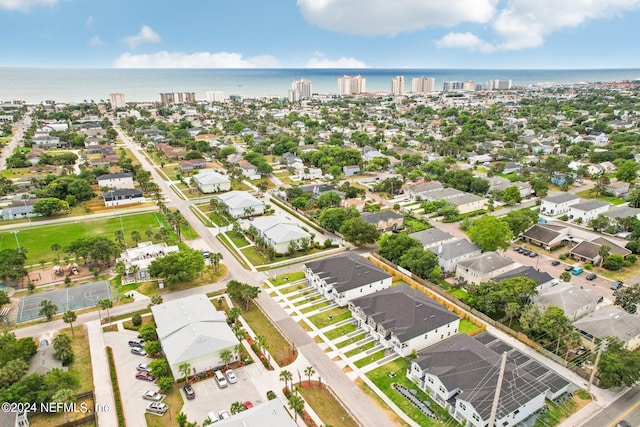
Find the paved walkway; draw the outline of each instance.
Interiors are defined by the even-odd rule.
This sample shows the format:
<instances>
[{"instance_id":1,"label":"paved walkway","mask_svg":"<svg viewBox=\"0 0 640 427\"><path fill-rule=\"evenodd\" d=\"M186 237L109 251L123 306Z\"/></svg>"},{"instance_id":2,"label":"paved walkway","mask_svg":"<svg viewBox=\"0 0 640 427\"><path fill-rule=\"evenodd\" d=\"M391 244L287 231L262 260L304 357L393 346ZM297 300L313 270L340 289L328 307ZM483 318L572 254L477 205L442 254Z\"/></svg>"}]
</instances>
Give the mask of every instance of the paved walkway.
<instances>
[{"instance_id":1,"label":"paved walkway","mask_svg":"<svg viewBox=\"0 0 640 427\"><path fill-rule=\"evenodd\" d=\"M114 396L111 384L110 371L106 353L102 327L99 321L96 320L86 323L90 349L95 395L95 407L103 409L97 412L98 422L99 427L118 427L118 421L116 413Z\"/></svg>"}]
</instances>

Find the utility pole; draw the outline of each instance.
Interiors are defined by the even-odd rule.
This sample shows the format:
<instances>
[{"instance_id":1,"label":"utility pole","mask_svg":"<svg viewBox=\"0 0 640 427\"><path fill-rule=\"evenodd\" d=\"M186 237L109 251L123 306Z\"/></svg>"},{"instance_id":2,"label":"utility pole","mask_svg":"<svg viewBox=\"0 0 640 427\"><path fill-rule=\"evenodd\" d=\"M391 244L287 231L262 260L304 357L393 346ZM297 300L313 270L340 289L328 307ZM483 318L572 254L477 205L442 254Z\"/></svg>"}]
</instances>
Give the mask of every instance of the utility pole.
<instances>
[{"instance_id":1,"label":"utility pole","mask_svg":"<svg viewBox=\"0 0 640 427\"><path fill-rule=\"evenodd\" d=\"M609 340L605 339L601 342L596 358L589 380L588 386L587 388L587 392L590 392L591 387L601 356L602 352L606 350L608 346L608 341Z\"/></svg>"},{"instance_id":2,"label":"utility pole","mask_svg":"<svg viewBox=\"0 0 640 427\"><path fill-rule=\"evenodd\" d=\"M490 419L488 425L490 427L494 427L495 423L501 390L505 370L506 366L507 356L507 352L503 352L500 370L497 384L491 411Z\"/></svg>"}]
</instances>

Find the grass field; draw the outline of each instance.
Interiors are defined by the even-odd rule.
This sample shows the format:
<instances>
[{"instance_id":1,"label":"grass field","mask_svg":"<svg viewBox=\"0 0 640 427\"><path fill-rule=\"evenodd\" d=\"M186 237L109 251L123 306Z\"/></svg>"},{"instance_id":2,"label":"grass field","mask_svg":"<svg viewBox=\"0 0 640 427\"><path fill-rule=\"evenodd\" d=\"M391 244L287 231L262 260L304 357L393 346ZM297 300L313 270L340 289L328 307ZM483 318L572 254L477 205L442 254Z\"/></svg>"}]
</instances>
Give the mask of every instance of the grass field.
<instances>
[{"instance_id":1,"label":"grass field","mask_svg":"<svg viewBox=\"0 0 640 427\"><path fill-rule=\"evenodd\" d=\"M299 389L301 394L306 401L313 409L326 426L357 427L358 425L348 414L340 404L326 388L323 384L322 388L314 380L311 387L304 386ZM308 384L304 380L303 385Z\"/></svg>"},{"instance_id":2,"label":"grass field","mask_svg":"<svg viewBox=\"0 0 640 427\"><path fill-rule=\"evenodd\" d=\"M473 336L483 330L483 328L475 324L468 319L460 319L459 332L462 333Z\"/></svg>"},{"instance_id":3,"label":"grass field","mask_svg":"<svg viewBox=\"0 0 640 427\"><path fill-rule=\"evenodd\" d=\"M575 194L585 199L595 199L606 202L610 203L613 205L619 205L625 203L625 200L617 197L609 196L600 196L596 197L594 193L590 190L585 190L575 193Z\"/></svg>"},{"instance_id":4,"label":"grass field","mask_svg":"<svg viewBox=\"0 0 640 427\"><path fill-rule=\"evenodd\" d=\"M406 414L421 426L425 427L446 425L459 426L457 422L448 415L447 411L442 408L429 398L427 394L418 389L417 385L410 381L406 376L406 371L409 366L409 362L401 358L388 363L367 373L366 376L385 394ZM393 382L404 386L411 390L416 389L418 398L422 400L430 402L430 407L445 423L435 421L425 415L392 387ZM391 372L395 373L395 376L391 377Z\"/></svg>"},{"instance_id":5,"label":"grass field","mask_svg":"<svg viewBox=\"0 0 640 427\"><path fill-rule=\"evenodd\" d=\"M349 325L344 325L328 331L324 334L328 339L333 340L337 338L345 335L355 331L358 327L354 324L347 324Z\"/></svg>"},{"instance_id":6,"label":"grass field","mask_svg":"<svg viewBox=\"0 0 640 427\"><path fill-rule=\"evenodd\" d=\"M340 342L336 344L336 347L339 348L345 347L349 345L357 342L365 338L366 337L366 333L362 333L357 335L349 339Z\"/></svg>"},{"instance_id":7,"label":"grass field","mask_svg":"<svg viewBox=\"0 0 640 427\"><path fill-rule=\"evenodd\" d=\"M304 308L299 311L302 313L308 313L330 305L332 303L329 301L323 301L316 304Z\"/></svg>"},{"instance_id":8,"label":"grass field","mask_svg":"<svg viewBox=\"0 0 640 427\"><path fill-rule=\"evenodd\" d=\"M268 344L268 351L279 366L283 366L288 356L288 351L290 347L289 343L275 327L269 319L251 302L248 311L245 311L241 305L242 317L249 325L256 335L261 335L265 337Z\"/></svg>"},{"instance_id":9,"label":"grass field","mask_svg":"<svg viewBox=\"0 0 640 427\"><path fill-rule=\"evenodd\" d=\"M138 231L145 238L145 231L151 229L157 229L166 223L160 214L154 213L141 214L70 223L20 229L15 236L9 231L0 232L0 249L17 248L16 239L20 242L20 247L27 249L27 264L34 264L42 260L50 261L56 258L56 254L50 248L55 242L64 248L73 241L81 237L98 236L103 236L113 240L115 231L124 229L125 240L130 247L134 243L130 236L132 231ZM62 250L58 252L63 256Z\"/></svg>"},{"instance_id":10,"label":"grass field","mask_svg":"<svg viewBox=\"0 0 640 427\"><path fill-rule=\"evenodd\" d=\"M235 232L226 232L225 234L228 239L232 241L234 245L238 248L242 248L249 245L249 243L244 236L236 234Z\"/></svg>"},{"instance_id":11,"label":"grass field","mask_svg":"<svg viewBox=\"0 0 640 427\"><path fill-rule=\"evenodd\" d=\"M291 272L285 273L275 277L276 278L269 279L271 283L275 286L280 286L303 279L305 276L304 272L300 270Z\"/></svg>"},{"instance_id":12,"label":"grass field","mask_svg":"<svg viewBox=\"0 0 640 427\"><path fill-rule=\"evenodd\" d=\"M372 341L365 344L355 348L345 353L345 356L350 357L352 357L360 353L370 349L374 347L376 345L376 341Z\"/></svg>"},{"instance_id":13,"label":"grass field","mask_svg":"<svg viewBox=\"0 0 640 427\"><path fill-rule=\"evenodd\" d=\"M315 325L316 327L321 328L334 324L347 319L351 318L351 313L348 308L344 307L337 307L309 317L309 321Z\"/></svg>"}]
</instances>

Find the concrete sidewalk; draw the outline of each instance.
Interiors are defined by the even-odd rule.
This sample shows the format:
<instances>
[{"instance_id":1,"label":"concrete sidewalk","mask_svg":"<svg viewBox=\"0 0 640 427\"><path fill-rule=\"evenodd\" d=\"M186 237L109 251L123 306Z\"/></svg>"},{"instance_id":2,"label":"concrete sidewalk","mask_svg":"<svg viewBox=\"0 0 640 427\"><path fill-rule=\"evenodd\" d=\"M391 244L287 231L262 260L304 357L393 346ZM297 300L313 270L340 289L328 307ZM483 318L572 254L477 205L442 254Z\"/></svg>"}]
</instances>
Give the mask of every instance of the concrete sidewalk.
<instances>
[{"instance_id":1,"label":"concrete sidewalk","mask_svg":"<svg viewBox=\"0 0 640 427\"><path fill-rule=\"evenodd\" d=\"M93 378L95 386L95 401L96 413L98 421L97 424L101 427L118 427L118 422L114 397L110 375L110 371L105 348L102 327L99 321L92 321L86 323L89 340L91 358L92 364Z\"/></svg>"}]
</instances>

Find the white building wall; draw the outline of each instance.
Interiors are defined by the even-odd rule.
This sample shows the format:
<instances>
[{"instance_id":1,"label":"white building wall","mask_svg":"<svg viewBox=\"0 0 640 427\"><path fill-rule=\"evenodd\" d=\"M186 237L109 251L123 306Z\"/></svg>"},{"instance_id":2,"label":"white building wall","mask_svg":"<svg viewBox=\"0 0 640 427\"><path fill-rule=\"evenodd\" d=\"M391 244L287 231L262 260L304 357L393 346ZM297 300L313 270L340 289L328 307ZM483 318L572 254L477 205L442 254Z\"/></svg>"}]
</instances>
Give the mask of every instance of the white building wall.
<instances>
[{"instance_id":1,"label":"white building wall","mask_svg":"<svg viewBox=\"0 0 640 427\"><path fill-rule=\"evenodd\" d=\"M143 197L139 197L141 198L133 198L118 200L109 201L105 201L105 206L108 207L121 206L125 205L138 204L145 203L146 199Z\"/></svg>"},{"instance_id":2,"label":"white building wall","mask_svg":"<svg viewBox=\"0 0 640 427\"><path fill-rule=\"evenodd\" d=\"M575 204L580 203L581 199L577 198L576 199L561 203L554 203L543 200L541 201L540 212L544 214L556 216L557 215L562 215L568 212L570 207Z\"/></svg>"},{"instance_id":3,"label":"white building wall","mask_svg":"<svg viewBox=\"0 0 640 427\"><path fill-rule=\"evenodd\" d=\"M598 217L598 215L603 214L609 210L609 205L606 205L599 208L589 211L585 211L577 209L570 207L568 212L569 219L577 220L579 217L584 224L585 224Z\"/></svg>"}]
</instances>

